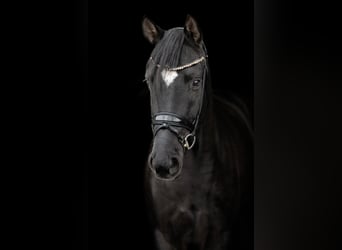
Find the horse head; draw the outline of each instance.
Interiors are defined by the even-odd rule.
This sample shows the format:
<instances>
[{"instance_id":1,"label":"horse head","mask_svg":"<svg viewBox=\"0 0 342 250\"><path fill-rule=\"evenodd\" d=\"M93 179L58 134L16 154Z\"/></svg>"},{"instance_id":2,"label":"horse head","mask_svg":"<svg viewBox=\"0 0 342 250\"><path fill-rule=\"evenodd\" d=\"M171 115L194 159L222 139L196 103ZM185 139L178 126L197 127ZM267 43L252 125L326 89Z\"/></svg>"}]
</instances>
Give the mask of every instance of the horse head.
<instances>
[{"instance_id":1,"label":"horse head","mask_svg":"<svg viewBox=\"0 0 342 250\"><path fill-rule=\"evenodd\" d=\"M149 158L149 166L157 178L165 180L173 180L180 175L182 168L184 155L190 150L195 150L196 138L196 134L204 98L207 70L207 54L198 25L193 17L187 16L184 27L179 27L165 30L156 25L145 16L142 23L143 33L145 37L154 47L146 66L145 78L149 89L152 120L152 128L154 137L152 149Z\"/></svg>"}]
</instances>

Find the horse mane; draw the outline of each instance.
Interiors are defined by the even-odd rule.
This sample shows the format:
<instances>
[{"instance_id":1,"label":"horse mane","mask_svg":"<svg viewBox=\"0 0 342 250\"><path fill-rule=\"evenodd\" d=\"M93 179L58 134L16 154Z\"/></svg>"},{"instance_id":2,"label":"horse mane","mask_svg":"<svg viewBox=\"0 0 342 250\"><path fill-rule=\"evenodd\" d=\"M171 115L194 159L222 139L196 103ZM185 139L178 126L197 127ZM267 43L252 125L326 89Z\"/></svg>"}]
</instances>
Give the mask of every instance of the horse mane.
<instances>
[{"instance_id":1,"label":"horse mane","mask_svg":"<svg viewBox=\"0 0 342 250\"><path fill-rule=\"evenodd\" d=\"M253 182L253 172L249 169L253 169L253 129L251 123L251 119L247 107L241 99L234 95L224 98L217 95L213 95L213 114L212 116L214 120L213 141L215 156L217 162L218 170L225 175L234 175L236 181L235 185L237 186L239 195L237 196L242 198L238 203L242 204L250 201L248 191Z\"/></svg>"},{"instance_id":2,"label":"horse mane","mask_svg":"<svg viewBox=\"0 0 342 250\"><path fill-rule=\"evenodd\" d=\"M244 101L239 97L237 95L230 92L224 96L220 95L216 93L213 93L214 104L216 108L217 115L221 115L219 114L219 110L221 109L225 110L223 112L230 114L237 119L242 126L248 131L248 135L252 136L253 138L252 117L251 112L248 108Z\"/></svg>"}]
</instances>

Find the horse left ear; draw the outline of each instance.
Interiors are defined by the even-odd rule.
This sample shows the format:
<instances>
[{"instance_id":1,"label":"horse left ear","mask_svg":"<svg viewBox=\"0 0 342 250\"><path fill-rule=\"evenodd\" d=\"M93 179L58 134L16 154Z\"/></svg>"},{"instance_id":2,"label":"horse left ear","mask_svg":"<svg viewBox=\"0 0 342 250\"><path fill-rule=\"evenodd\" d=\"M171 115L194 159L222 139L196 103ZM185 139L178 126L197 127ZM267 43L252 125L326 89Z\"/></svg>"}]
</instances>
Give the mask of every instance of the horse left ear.
<instances>
[{"instance_id":1,"label":"horse left ear","mask_svg":"<svg viewBox=\"0 0 342 250\"><path fill-rule=\"evenodd\" d=\"M156 44L162 37L164 33L164 31L158 26L154 24L151 20L146 17L144 17L142 24L143 33L146 39L152 44Z\"/></svg>"},{"instance_id":2,"label":"horse left ear","mask_svg":"<svg viewBox=\"0 0 342 250\"><path fill-rule=\"evenodd\" d=\"M202 40L202 35L196 21L192 16L188 15L187 15L185 23L185 31L193 40L198 46Z\"/></svg>"}]
</instances>

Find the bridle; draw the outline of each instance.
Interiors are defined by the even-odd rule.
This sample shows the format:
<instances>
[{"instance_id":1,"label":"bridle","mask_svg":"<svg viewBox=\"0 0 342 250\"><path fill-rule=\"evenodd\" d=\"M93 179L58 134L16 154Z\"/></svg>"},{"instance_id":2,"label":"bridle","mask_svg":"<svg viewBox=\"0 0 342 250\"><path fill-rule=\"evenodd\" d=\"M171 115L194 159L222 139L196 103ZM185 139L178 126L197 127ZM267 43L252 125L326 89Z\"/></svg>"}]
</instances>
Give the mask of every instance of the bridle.
<instances>
[{"instance_id":1,"label":"bridle","mask_svg":"<svg viewBox=\"0 0 342 250\"><path fill-rule=\"evenodd\" d=\"M198 125L202 107L204 97L205 87L206 69L205 69L202 76L203 88L202 94L200 102L200 106L195 119L191 121L174 113L168 112L158 112L152 115L152 129L154 138L160 130L164 129L168 130L175 135L182 146L184 150L190 150L195 145L196 139L196 130ZM168 71L180 71L198 64L207 59L207 54L187 64L173 68L165 67ZM190 132L183 137L176 128L183 128ZM155 63L152 57L149 58L157 68L162 66L156 63Z\"/></svg>"}]
</instances>

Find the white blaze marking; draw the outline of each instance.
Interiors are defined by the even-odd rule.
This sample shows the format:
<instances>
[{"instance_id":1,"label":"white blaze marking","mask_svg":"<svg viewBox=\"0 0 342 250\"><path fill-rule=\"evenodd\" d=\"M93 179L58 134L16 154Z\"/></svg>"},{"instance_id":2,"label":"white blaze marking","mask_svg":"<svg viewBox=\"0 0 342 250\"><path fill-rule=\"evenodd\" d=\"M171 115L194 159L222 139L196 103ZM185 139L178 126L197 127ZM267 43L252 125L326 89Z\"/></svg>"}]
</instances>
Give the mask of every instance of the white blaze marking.
<instances>
[{"instance_id":1,"label":"white blaze marking","mask_svg":"<svg viewBox=\"0 0 342 250\"><path fill-rule=\"evenodd\" d=\"M167 88L168 87L173 83L175 79L178 75L176 71L169 71L164 69L161 73L161 75L163 79L166 84Z\"/></svg>"}]
</instances>

